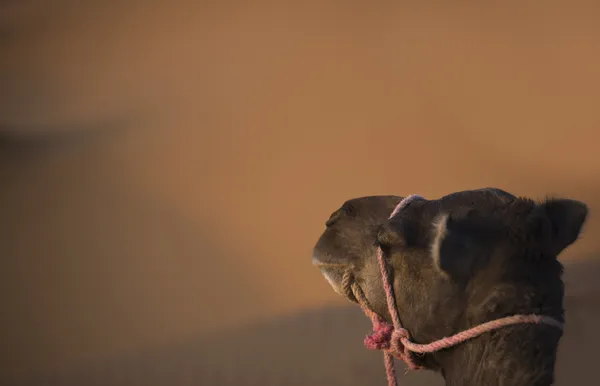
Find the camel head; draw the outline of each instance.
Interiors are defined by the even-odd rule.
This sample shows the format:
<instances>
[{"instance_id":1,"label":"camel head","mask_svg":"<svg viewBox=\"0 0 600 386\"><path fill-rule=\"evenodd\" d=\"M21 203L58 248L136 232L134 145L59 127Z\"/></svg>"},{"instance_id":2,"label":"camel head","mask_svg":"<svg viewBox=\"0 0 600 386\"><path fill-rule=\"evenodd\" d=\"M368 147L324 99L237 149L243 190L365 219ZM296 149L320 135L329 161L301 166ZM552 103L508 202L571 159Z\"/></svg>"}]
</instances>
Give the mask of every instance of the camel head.
<instances>
[{"instance_id":1,"label":"camel head","mask_svg":"<svg viewBox=\"0 0 600 386\"><path fill-rule=\"evenodd\" d=\"M377 249L381 247L391 271L391 280L401 321L415 342L428 343L494 319L517 314L540 314L564 321L562 265L556 257L578 238L588 212L585 203L567 199L550 199L540 202L516 196L499 189L486 188L453 193L437 199L415 198L389 218L402 196L372 196L348 200L328 218L324 231L313 250L313 263L321 272L336 292L356 303L356 294L341 283L345 275L352 280L353 288L360 288L372 310L390 323L390 319L376 256ZM417 357L423 367L442 372L448 385L550 385L553 381L553 370L561 331L553 327L540 325L516 325L485 334L453 348Z\"/></svg>"}]
</instances>

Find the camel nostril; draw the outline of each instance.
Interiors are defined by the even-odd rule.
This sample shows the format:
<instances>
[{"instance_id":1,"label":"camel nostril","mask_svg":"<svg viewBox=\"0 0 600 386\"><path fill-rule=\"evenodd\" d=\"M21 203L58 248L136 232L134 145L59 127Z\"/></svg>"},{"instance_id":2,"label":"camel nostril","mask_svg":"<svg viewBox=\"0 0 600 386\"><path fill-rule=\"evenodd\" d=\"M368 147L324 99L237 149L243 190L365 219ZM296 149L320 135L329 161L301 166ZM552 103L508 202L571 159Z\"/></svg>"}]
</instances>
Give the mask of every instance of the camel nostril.
<instances>
[{"instance_id":1,"label":"camel nostril","mask_svg":"<svg viewBox=\"0 0 600 386\"><path fill-rule=\"evenodd\" d=\"M340 211L338 210L334 212L333 212L330 217L325 223L326 227L331 227L340 217Z\"/></svg>"}]
</instances>

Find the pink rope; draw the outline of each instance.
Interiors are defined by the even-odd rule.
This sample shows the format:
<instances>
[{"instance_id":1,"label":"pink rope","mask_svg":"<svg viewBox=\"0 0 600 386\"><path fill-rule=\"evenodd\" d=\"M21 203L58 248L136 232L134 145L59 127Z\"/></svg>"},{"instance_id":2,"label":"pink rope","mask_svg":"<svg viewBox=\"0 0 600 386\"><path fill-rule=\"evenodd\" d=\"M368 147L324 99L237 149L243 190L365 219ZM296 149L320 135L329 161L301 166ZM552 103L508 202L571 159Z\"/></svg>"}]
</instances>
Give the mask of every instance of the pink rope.
<instances>
[{"instance_id":1,"label":"pink rope","mask_svg":"<svg viewBox=\"0 0 600 386\"><path fill-rule=\"evenodd\" d=\"M397 386L394 362L394 356L406 362L409 369L418 370L423 368L414 361L414 353L431 353L454 346L493 330L516 324L546 324L563 330L564 324L551 317L532 314L528 315L516 315L502 318L488 322L482 324L448 337L443 338L428 344L418 344L411 341L408 331L402 327L397 308L392 284L389 280L388 266L383 251L379 248L377 255L389 312L392 319L393 326L385 322L381 317L371 310L365 297L361 291L354 291L356 297L366 315L373 321L373 333L365 338L365 346L370 349L383 350L384 354L386 373L389 386ZM420 196L412 195L401 201L394 210L390 218L394 216L411 201Z\"/></svg>"}]
</instances>

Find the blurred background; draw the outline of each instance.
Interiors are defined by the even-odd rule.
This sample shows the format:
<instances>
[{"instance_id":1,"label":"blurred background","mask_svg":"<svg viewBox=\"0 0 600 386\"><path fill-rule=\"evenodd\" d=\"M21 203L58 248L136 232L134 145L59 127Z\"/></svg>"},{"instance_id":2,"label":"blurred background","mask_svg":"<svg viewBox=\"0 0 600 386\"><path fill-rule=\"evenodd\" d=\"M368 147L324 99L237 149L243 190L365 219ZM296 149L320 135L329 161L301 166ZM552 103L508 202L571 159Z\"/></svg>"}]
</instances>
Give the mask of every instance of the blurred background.
<instances>
[{"instance_id":1,"label":"blurred background","mask_svg":"<svg viewBox=\"0 0 600 386\"><path fill-rule=\"evenodd\" d=\"M581 240L561 256L567 266L569 326L559 361L559 384L566 385L576 373L585 386L586 354L582 353L581 342L600 341L591 329L598 323L599 228L593 212L599 206L600 71L600 5L593 2L569 1L481 3L469 2L304 1L271 3L231 1L1 1L0 5L0 385L345 385L386 384L381 355L364 349L361 342L369 327L366 317L335 293L311 264L311 251L330 213L347 199L371 194L420 194L432 199L456 190L493 186L536 199L555 194L586 201L592 212ZM401 377L401 385L441 385L437 375L412 373Z\"/></svg>"}]
</instances>

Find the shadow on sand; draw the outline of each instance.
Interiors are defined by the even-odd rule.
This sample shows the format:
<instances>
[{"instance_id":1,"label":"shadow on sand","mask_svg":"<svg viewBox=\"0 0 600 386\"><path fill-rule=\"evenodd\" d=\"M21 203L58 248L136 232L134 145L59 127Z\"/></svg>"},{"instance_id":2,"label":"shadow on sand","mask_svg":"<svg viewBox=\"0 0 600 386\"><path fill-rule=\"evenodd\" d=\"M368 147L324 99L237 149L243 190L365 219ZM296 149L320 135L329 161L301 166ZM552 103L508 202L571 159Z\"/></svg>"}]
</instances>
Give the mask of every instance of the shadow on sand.
<instances>
[{"instance_id":1,"label":"shadow on sand","mask_svg":"<svg viewBox=\"0 0 600 386\"><path fill-rule=\"evenodd\" d=\"M357 386L386 384L381 354L363 349L362 338L369 329L369 322L356 307L341 307L309 311L293 316L232 331L206 338L196 339L84 367L62 374L50 374L13 383L22 386L61 385L68 386L163 385L167 386L188 385L226 386L231 385L265 386L272 385L334 385ZM600 322L600 288L596 279L600 271L600 260L585 261L566 265L567 298L566 302L568 326L560 348L557 375L557 385L594 385L594 348L600 345L600 335L593 331ZM404 376L404 365L398 364L399 385L426 386L443 385L442 378L430 372L410 372Z\"/></svg>"}]
</instances>

